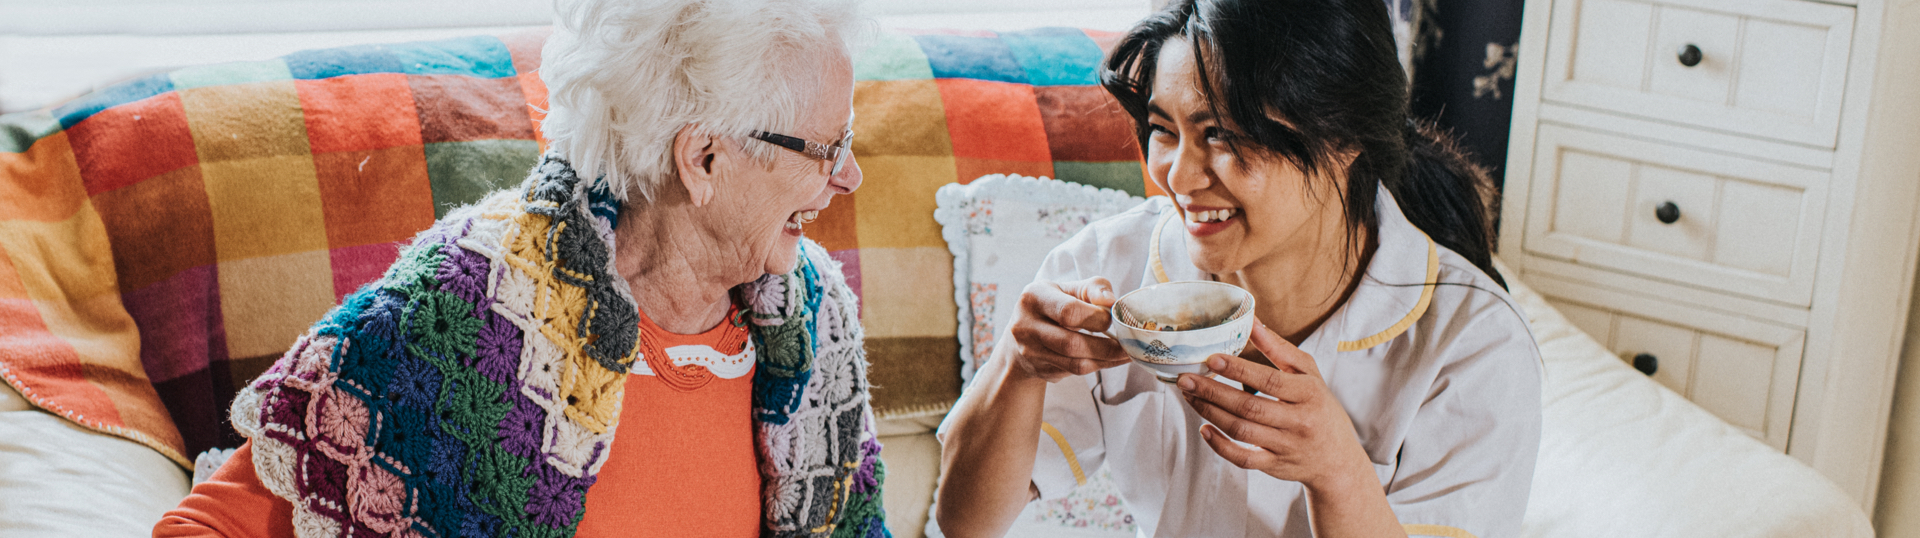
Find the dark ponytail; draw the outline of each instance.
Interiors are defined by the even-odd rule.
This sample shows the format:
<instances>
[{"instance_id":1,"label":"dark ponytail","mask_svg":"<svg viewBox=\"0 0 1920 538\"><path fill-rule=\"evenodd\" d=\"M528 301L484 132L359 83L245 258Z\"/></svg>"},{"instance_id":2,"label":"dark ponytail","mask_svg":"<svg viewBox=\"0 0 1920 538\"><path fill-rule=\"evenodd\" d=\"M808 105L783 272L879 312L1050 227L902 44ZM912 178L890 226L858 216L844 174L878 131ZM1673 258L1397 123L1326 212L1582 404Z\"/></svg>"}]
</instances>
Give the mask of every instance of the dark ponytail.
<instances>
[{"instance_id":1,"label":"dark ponytail","mask_svg":"<svg viewBox=\"0 0 1920 538\"><path fill-rule=\"evenodd\" d=\"M1346 172L1348 184L1341 196L1349 230L1377 229L1376 186L1385 184L1410 222L1505 286L1491 262L1496 193L1492 179L1446 135L1409 119L1407 78L1399 63L1386 5L1380 0L1175 0L1131 28L1101 68L1101 83L1134 118L1142 149L1148 147L1148 110L1159 51L1166 40L1180 35L1191 41L1202 95L1217 117L1226 118L1244 135L1227 139L1233 151L1240 154L1246 143L1293 164L1313 178L1342 152L1359 150Z\"/></svg>"},{"instance_id":2,"label":"dark ponytail","mask_svg":"<svg viewBox=\"0 0 1920 538\"><path fill-rule=\"evenodd\" d=\"M1410 119L1405 130L1409 160L1406 172L1395 181L1384 181L1407 219L1429 235L1436 242L1458 253L1484 272L1503 288L1507 286L1502 276L1492 265L1492 248L1495 240L1494 217L1499 214L1500 193L1486 168L1475 163L1453 138L1429 122L1416 122Z\"/></svg>"}]
</instances>

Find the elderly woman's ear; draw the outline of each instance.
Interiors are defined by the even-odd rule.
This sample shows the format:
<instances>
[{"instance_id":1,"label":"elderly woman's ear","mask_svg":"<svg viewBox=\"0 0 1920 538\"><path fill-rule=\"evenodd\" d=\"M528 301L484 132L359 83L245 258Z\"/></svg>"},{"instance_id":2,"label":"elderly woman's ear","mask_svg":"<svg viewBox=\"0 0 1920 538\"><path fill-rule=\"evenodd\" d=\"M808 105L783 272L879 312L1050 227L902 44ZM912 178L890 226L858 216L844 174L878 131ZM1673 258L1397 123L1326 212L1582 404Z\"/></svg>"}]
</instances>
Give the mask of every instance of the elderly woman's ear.
<instances>
[{"instance_id":1,"label":"elderly woman's ear","mask_svg":"<svg viewBox=\"0 0 1920 538\"><path fill-rule=\"evenodd\" d=\"M681 185L685 187L689 201L696 207L702 207L714 198L717 162L737 154L721 151L722 140L693 122L681 127L675 138L672 150L676 175Z\"/></svg>"}]
</instances>

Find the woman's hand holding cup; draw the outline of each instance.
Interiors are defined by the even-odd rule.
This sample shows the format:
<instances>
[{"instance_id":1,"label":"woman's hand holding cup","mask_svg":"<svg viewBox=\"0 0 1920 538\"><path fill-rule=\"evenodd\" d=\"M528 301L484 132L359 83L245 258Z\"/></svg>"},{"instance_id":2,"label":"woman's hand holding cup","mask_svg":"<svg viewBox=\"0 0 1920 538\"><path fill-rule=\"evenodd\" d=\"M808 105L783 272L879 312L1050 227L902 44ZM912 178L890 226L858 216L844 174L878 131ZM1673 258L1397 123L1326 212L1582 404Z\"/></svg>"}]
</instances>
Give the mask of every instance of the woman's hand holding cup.
<instances>
[{"instance_id":1,"label":"woman's hand holding cup","mask_svg":"<svg viewBox=\"0 0 1920 538\"><path fill-rule=\"evenodd\" d=\"M1053 382L1071 376L1088 374L1102 369L1129 364L1130 358L1116 341L1099 333L1105 333L1113 321L1109 312L1116 299L1110 282L1100 276L1088 279L1063 282L1038 281L1026 286L1010 323L1009 336L1001 340L997 354L1012 362L1011 374Z\"/></svg>"},{"instance_id":2,"label":"woman's hand holding cup","mask_svg":"<svg viewBox=\"0 0 1920 538\"><path fill-rule=\"evenodd\" d=\"M1336 490L1378 486L1370 460L1360 445L1349 415L1324 382L1314 358L1261 325L1255 327L1251 341L1272 363L1271 367L1231 355L1217 354L1207 360L1211 371L1273 397L1267 399L1198 375L1182 374L1177 385L1199 415L1211 423L1201 426L1201 434L1214 451L1240 468L1260 471L1279 479L1300 482L1311 490ZM1234 440L1250 444L1252 448L1238 444Z\"/></svg>"}]
</instances>

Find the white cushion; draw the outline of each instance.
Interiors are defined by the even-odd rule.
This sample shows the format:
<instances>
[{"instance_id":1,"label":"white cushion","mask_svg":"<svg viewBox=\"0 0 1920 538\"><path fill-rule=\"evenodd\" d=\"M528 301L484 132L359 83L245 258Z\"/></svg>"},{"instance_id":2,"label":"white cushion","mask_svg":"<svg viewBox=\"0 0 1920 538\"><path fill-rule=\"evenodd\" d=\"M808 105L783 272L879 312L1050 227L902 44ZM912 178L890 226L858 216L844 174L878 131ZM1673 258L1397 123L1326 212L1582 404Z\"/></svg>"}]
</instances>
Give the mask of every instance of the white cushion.
<instances>
[{"instance_id":1,"label":"white cushion","mask_svg":"<svg viewBox=\"0 0 1920 538\"><path fill-rule=\"evenodd\" d=\"M1012 316L1022 289L1032 281L1049 251L1089 223L1124 211L1146 200L1120 191L1055 180L1014 175L987 175L966 184L949 184L937 191L935 219L943 225L943 236L955 258L955 297L958 313L963 380L969 380L977 366L990 352L991 343ZM1028 504L1006 537L1134 537L1136 529L1104 466L1064 498ZM929 515L925 529L928 537L944 536Z\"/></svg>"},{"instance_id":2,"label":"white cushion","mask_svg":"<svg viewBox=\"0 0 1920 538\"><path fill-rule=\"evenodd\" d=\"M92 537L150 536L155 523L188 493L188 474L170 460L147 447L125 439L88 430L30 405L12 387L0 382L0 535L10 538L87 536Z\"/></svg>"},{"instance_id":3,"label":"white cushion","mask_svg":"<svg viewBox=\"0 0 1920 538\"><path fill-rule=\"evenodd\" d=\"M977 364L988 355L992 339L1011 317L1022 289L1033 280L1048 252L1089 223L1124 211L1146 200L1120 191L1043 178L996 174L984 176L964 185L951 183L937 190L935 220L943 226L943 236L954 258L955 299L958 309L958 336L961 349L963 382L970 380Z\"/></svg>"}]
</instances>

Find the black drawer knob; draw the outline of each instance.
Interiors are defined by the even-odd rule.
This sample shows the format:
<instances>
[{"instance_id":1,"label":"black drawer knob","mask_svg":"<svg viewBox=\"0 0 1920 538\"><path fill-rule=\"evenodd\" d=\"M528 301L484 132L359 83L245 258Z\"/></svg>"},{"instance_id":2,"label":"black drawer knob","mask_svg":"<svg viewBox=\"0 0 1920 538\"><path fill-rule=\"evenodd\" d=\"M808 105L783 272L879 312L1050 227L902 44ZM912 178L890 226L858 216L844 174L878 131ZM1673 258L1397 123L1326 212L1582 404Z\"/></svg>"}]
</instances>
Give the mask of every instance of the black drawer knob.
<instances>
[{"instance_id":1,"label":"black drawer knob","mask_svg":"<svg viewBox=\"0 0 1920 538\"><path fill-rule=\"evenodd\" d=\"M1666 201L1656 208L1655 215L1658 220L1664 224L1672 224L1678 220L1681 215L1680 209L1674 202Z\"/></svg>"},{"instance_id":2,"label":"black drawer knob","mask_svg":"<svg viewBox=\"0 0 1920 538\"><path fill-rule=\"evenodd\" d=\"M1646 375L1652 376L1658 371L1658 360L1656 356L1648 353L1638 353L1632 359L1632 364L1635 369Z\"/></svg>"},{"instance_id":3,"label":"black drawer knob","mask_svg":"<svg viewBox=\"0 0 1920 538\"><path fill-rule=\"evenodd\" d=\"M1683 46L1678 53L1678 61L1684 66L1689 67L1693 67L1699 64L1703 58L1702 51L1695 45L1690 43Z\"/></svg>"}]
</instances>

